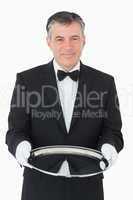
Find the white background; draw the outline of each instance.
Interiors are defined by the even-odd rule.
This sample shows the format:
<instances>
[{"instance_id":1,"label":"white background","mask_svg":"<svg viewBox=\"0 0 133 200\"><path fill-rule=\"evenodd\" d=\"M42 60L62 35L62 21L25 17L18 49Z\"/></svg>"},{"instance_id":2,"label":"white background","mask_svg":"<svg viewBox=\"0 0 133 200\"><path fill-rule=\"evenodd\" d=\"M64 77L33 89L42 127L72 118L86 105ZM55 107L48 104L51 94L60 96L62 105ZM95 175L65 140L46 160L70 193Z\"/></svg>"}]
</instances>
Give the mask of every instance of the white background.
<instances>
[{"instance_id":1,"label":"white background","mask_svg":"<svg viewBox=\"0 0 133 200\"><path fill-rule=\"evenodd\" d=\"M123 200L127 199L131 199L132 193L132 183L128 183L133 180L132 166L133 125L133 82L132 75L133 61L132 57L133 51L133 20L133 5L131 0L92 0L84 1L70 0L64 1L58 0L54 1L34 0L15 0L9 1L5 0L0 2L0 55L0 199L9 200L7 199L20 200L22 183L23 178L21 169L12 155L8 153L5 143L5 136L7 129L7 120L12 92L15 83L16 73L33 67L45 63L50 60L52 55L47 46L45 40L46 34L45 27L47 18L55 12L64 10L76 12L82 16L86 24L86 31L87 43L82 56L82 61L92 67L113 75L115 78L121 109L123 125L122 131L124 136L125 147L120 153L116 164L109 170L105 173L104 186L105 200L119 199Z\"/></svg>"}]
</instances>

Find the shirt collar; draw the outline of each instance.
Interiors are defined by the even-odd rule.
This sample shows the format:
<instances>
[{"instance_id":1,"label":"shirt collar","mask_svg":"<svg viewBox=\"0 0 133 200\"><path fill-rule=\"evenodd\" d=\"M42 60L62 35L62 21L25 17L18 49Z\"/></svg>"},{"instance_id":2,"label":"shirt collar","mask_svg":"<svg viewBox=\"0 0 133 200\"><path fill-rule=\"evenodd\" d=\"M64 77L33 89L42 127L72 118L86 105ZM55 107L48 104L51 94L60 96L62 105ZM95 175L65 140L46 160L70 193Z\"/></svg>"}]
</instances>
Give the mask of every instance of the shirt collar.
<instances>
[{"instance_id":1,"label":"shirt collar","mask_svg":"<svg viewBox=\"0 0 133 200\"><path fill-rule=\"evenodd\" d=\"M54 71L55 69L56 78L58 81L57 72L59 70L66 71L62 68L64 67L62 67L57 63L55 59L53 61ZM70 72L77 70L80 70L80 61L69 71Z\"/></svg>"}]
</instances>

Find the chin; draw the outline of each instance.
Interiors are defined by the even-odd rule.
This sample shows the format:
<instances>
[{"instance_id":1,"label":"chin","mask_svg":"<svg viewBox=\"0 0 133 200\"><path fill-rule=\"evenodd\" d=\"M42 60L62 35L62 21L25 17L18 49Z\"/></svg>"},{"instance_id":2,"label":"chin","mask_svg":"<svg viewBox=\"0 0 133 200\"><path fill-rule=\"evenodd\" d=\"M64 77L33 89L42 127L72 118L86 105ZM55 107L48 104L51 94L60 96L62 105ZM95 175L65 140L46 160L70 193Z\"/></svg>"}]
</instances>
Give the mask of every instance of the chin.
<instances>
[{"instance_id":1,"label":"chin","mask_svg":"<svg viewBox=\"0 0 133 200\"><path fill-rule=\"evenodd\" d=\"M62 65L67 68L68 68L72 67L76 65L78 61L69 61L71 60L62 62Z\"/></svg>"},{"instance_id":2,"label":"chin","mask_svg":"<svg viewBox=\"0 0 133 200\"><path fill-rule=\"evenodd\" d=\"M70 63L69 64L65 64L63 65L65 69L71 70L75 65L76 64Z\"/></svg>"}]
</instances>

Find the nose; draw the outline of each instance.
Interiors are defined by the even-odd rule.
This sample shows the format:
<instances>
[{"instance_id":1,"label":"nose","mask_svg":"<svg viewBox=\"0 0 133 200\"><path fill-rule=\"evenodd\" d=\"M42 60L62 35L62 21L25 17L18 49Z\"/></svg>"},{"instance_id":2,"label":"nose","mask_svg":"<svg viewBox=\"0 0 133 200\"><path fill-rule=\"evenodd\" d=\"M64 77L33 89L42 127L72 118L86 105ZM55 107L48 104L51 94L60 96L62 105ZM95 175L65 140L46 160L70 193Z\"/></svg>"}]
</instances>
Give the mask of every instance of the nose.
<instances>
[{"instance_id":1,"label":"nose","mask_svg":"<svg viewBox=\"0 0 133 200\"><path fill-rule=\"evenodd\" d=\"M70 50L68 49L72 49L72 44L70 40L68 39L67 38L64 42L64 48Z\"/></svg>"}]
</instances>

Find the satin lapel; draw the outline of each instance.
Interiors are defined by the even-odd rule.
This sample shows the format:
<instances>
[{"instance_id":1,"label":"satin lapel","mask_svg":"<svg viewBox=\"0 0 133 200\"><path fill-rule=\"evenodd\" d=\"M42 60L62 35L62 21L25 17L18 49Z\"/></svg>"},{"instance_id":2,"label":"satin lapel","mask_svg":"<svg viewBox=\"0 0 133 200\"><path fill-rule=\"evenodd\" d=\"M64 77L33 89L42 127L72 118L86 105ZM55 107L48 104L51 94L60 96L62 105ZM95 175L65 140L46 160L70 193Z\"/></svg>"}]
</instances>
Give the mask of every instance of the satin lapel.
<instances>
[{"instance_id":1,"label":"satin lapel","mask_svg":"<svg viewBox=\"0 0 133 200\"><path fill-rule=\"evenodd\" d=\"M45 80L47 79L47 85L51 86L47 88L47 97L46 95L47 100L47 104L52 105L50 109L54 110L54 112L58 113L59 118L56 118L58 124L61 129L61 132L63 132L63 134L67 134L67 131L64 118L62 109L60 100L59 95L55 73L53 65L53 62L50 62L48 68L47 78Z\"/></svg>"},{"instance_id":2,"label":"satin lapel","mask_svg":"<svg viewBox=\"0 0 133 200\"><path fill-rule=\"evenodd\" d=\"M84 106L86 101L86 92L89 93L87 92L91 89L92 79L91 81L91 76L88 77L87 74L89 73L87 73L88 71L87 66L84 66L81 61L80 68L80 72L78 88L76 97L74 105L73 113L71 123L69 132L70 132L71 135L71 131L74 126L75 126L79 119L83 118L82 117L81 114L83 108L84 110Z\"/></svg>"}]
</instances>

